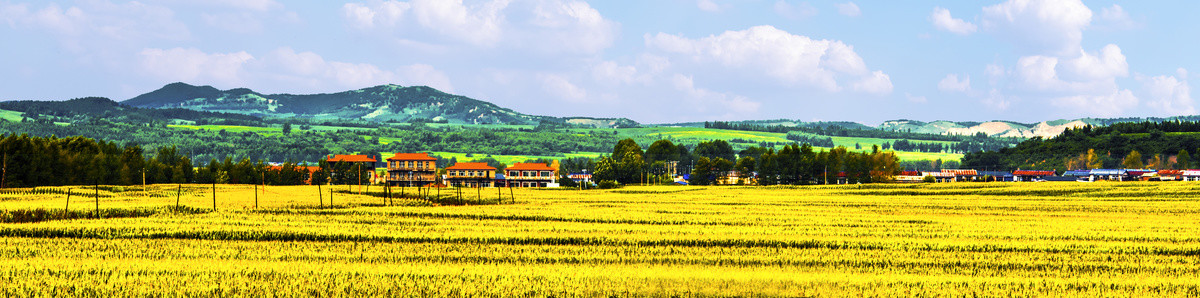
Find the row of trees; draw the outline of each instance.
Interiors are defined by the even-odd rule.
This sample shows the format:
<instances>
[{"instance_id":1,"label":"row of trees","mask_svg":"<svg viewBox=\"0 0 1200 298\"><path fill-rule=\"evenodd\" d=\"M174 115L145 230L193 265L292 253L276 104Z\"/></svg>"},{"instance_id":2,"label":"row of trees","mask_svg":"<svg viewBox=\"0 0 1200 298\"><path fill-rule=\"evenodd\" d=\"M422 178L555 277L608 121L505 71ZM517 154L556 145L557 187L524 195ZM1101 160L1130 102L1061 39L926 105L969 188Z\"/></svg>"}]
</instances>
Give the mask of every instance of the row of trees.
<instances>
[{"instance_id":1,"label":"row of trees","mask_svg":"<svg viewBox=\"0 0 1200 298\"><path fill-rule=\"evenodd\" d=\"M1027 169L1048 170L1095 168L1132 168L1125 165L1125 160L1136 151L1144 167L1148 163L1159 169L1176 168L1186 168L1195 166L1190 160L1185 164L1178 161L1182 155L1186 161L1191 155L1200 154L1200 134L1195 133L1200 127L1200 122L1171 121L1158 123L1147 122L1139 123L1119 123L1104 127L1085 126L1080 128L1066 130L1057 137L1050 139L1032 138L1011 148L994 151L966 153L962 161L964 167L975 168L989 168L1003 170ZM1173 166L1171 159L1176 160Z\"/></svg>"},{"instance_id":2,"label":"row of trees","mask_svg":"<svg viewBox=\"0 0 1200 298\"><path fill-rule=\"evenodd\" d=\"M891 152L880 151L878 145L869 153L853 152L844 147L838 147L828 151L815 151L811 144L791 144L777 151L772 148L753 147L742 151L738 159L728 143L721 140L702 142L689 153L685 146L673 144L670 140L659 140L650 145L645 152L633 139L626 139L618 142L610 156L603 156L594 162L579 160L565 160L562 164L564 170L569 171L593 165L595 170L593 178L598 181L610 180L622 183L669 183L671 178L668 174L670 162L677 165L675 173L690 173L689 183L699 185L717 184L727 180L735 172L740 183L750 183L755 180L758 185L773 185L782 184L793 185L833 183L837 181L840 173L844 173L848 183L885 182L901 170L898 158Z\"/></svg>"},{"instance_id":3,"label":"row of trees","mask_svg":"<svg viewBox=\"0 0 1200 298\"><path fill-rule=\"evenodd\" d=\"M347 163L332 163L320 162L318 170L310 176L307 163L285 162L278 166L271 166L262 160L254 161L246 157L236 161L228 155L223 162L213 159L204 167L194 167L191 159L187 156L180 154L175 146L161 147L152 154L146 154L140 146L130 145L122 147L113 142L99 141L84 137L57 138L53 136L46 138L23 135L0 136L0 164L0 187L22 187L101 184L108 185L128 185L168 183L220 183L243 184L292 185L305 184L311 177L312 183L326 183L331 176L334 184L358 184L361 177L369 177L371 169Z\"/></svg>"}]
</instances>

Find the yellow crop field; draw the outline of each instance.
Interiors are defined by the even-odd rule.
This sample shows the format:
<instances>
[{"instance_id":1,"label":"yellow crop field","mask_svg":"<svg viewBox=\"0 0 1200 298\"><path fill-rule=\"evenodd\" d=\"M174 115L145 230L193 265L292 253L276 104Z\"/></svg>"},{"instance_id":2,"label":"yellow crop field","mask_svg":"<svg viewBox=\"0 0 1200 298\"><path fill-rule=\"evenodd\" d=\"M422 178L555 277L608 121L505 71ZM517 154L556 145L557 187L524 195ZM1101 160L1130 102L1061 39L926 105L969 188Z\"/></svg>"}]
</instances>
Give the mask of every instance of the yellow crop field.
<instances>
[{"instance_id":1,"label":"yellow crop field","mask_svg":"<svg viewBox=\"0 0 1200 298\"><path fill-rule=\"evenodd\" d=\"M1200 296L1200 184L1188 182L1069 183L958 183L907 185L888 184L799 187L727 187L635 186L612 190L533 189L441 189L441 199L385 199L374 194L383 189L335 186L331 207L328 187L300 186L269 186L256 192L247 185L217 185L214 211L212 185L155 185L143 192L140 187L74 187L68 208L65 187L0 190L0 296L129 296L134 295L255 296L843 296ZM465 204L457 204L460 190Z\"/></svg>"}]
</instances>

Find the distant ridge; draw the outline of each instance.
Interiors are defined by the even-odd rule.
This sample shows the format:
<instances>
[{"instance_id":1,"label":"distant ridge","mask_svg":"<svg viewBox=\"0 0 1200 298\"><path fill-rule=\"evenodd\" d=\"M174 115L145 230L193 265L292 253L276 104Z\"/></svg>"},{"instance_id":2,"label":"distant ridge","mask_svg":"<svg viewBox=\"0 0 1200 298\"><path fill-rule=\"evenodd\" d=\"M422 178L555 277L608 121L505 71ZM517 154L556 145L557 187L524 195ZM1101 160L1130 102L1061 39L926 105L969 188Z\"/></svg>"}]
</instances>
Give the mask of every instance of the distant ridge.
<instances>
[{"instance_id":1,"label":"distant ridge","mask_svg":"<svg viewBox=\"0 0 1200 298\"><path fill-rule=\"evenodd\" d=\"M425 121L461 124L509 124L536 125L543 122L558 123L569 123L601 127L638 127L638 122L623 118L564 118L523 114L491 103L458 95L449 94L428 86L413 86L383 85L335 93L298 95L290 94L262 94L246 88L220 90L210 86L195 86L184 83L172 83L154 91L123 101L126 105L148 108L179 108L203 111L232 113L268 117L296 117L318 119L351 119L378 122L400 122Z\"/></svg>"}]
</instances>

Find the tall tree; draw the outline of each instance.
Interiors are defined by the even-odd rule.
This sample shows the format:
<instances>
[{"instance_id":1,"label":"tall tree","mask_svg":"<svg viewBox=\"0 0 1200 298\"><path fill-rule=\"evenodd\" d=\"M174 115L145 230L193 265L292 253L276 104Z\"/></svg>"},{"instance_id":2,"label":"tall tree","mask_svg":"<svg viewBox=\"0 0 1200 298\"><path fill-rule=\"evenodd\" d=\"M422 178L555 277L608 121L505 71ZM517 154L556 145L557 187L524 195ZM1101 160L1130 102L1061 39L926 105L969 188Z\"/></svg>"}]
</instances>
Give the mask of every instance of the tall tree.
<instances>
[{"instance_id":1,"label":"tall tree","mask_svg":"<svg viewBox=\"0 0 1200 298\"><path fill-rule=\"evenodd\" d=\"M1128 169L1141 169L1145 167L1143 163L1141 154L1137 151L1133 150L1124 158L1123 166Z\"/></svg>"},{"instance_id":2,"label":"tall tree","mask_svg":"<svg viewBox=\"0 0 1200 298\"><path fill-rule=\"evenodd\" d=\"M1176 169L1188 169L1191 167L1190 156L1186 149L1180 149L1176 157Z\"/></svg>"}]
</instances>

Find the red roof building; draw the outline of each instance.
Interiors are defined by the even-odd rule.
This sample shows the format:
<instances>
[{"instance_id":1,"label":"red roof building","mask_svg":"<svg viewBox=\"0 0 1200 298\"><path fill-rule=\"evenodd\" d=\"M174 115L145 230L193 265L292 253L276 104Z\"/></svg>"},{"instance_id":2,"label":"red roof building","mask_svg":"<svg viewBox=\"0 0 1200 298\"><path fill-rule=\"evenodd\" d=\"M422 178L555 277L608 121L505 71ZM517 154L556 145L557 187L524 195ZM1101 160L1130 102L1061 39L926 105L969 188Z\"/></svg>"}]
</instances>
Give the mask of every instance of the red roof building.
<instances>
[{"instance_id":1,"label":"red roof building","mask_svg":"<svg viewBox=\"0 0 1200 298\"><path fill-rule=\"evenodd\" d=\"M546 187L556 179L555 170L551 167L544 163L517 163L506 168L505 182L512 187Z\"/></svg>"},{"instance_id":2,"label":"red roof building","mask_svg":"<svg viewBox=\"0 0 1200 298\"><path fill-rule=\"evenodd\" d=\"M1028 170L1017 170L1013 172L1013 175L1018 176L1037 176L1041 177L1046 176L1055 176L1055 171Z\"/></svg>"}]
</instances>

